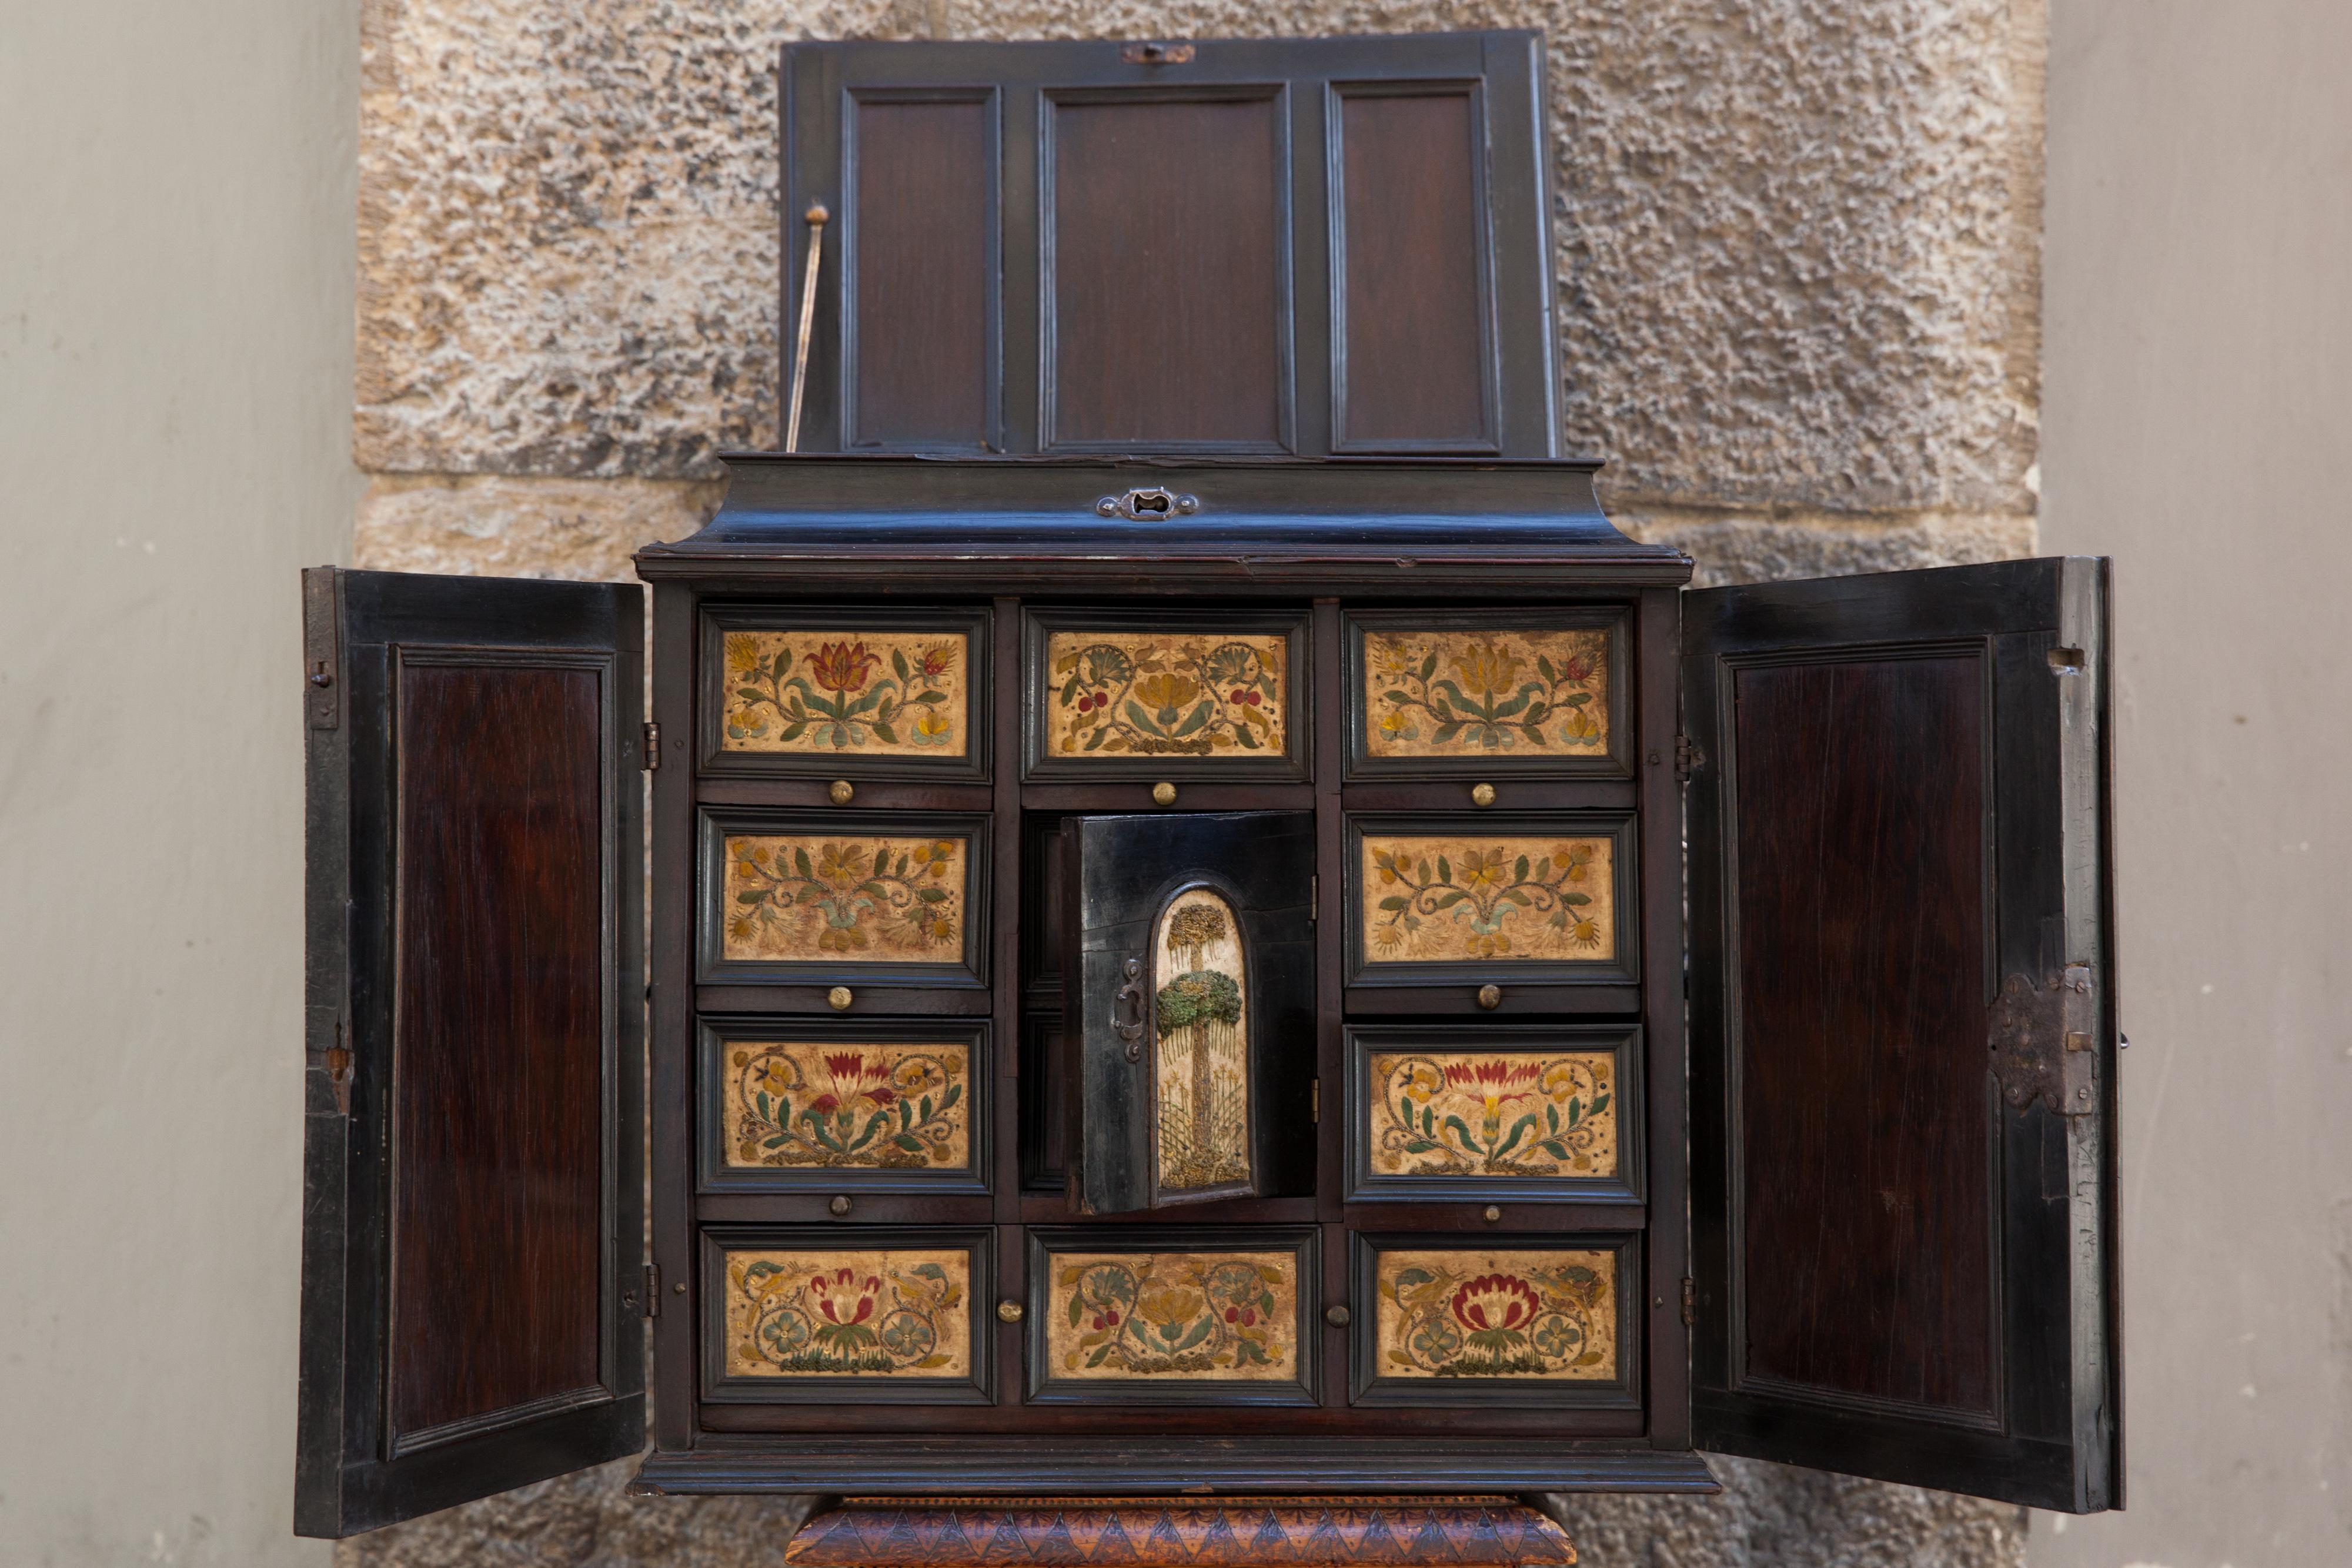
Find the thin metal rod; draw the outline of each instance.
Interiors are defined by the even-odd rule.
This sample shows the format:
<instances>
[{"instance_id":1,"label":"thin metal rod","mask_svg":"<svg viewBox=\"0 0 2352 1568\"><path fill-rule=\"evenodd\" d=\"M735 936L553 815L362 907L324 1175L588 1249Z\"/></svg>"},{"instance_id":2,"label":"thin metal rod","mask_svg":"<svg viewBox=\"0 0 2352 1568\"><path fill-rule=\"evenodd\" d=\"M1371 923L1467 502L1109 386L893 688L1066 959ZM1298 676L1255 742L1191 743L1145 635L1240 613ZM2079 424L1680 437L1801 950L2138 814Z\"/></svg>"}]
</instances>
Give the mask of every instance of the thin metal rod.
<instances>
[{"instance_id":1,"label":"thin metal rod","mask_svg":"<svg viewBox=\"0 0 2352 1568\"><path fill-rule=\"evenodd\" d=\"M822 234L830 215L827 208L821 203L812 204L803 214L809 230L788 413L782 450L788 454L796 452L803 410L822 251Z\"/></svg>"}]
</instances>

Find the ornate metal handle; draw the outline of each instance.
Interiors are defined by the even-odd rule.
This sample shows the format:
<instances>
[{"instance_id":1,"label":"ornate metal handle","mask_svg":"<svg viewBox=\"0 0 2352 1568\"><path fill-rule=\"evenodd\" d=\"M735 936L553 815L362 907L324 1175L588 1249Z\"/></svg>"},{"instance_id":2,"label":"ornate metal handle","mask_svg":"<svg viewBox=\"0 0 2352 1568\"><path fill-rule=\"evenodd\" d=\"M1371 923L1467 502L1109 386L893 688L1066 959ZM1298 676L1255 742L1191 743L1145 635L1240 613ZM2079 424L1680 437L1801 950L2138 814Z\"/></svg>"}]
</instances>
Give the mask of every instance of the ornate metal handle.
<instances>
[{"instance_id":1,"label":"ornate metal handle","mask_svg":"<svg viewBox=\"0 0 2352 1568\"><path fill-rule=\"evenodd\" d=\"M1123 983L1116 994L1112 1014L1112 1029L1125 1043L1125 1059L1131 1063L1139 1062L1141 1056L1141 1039L1144 1030L1144 988L1141 982L1142 964L1139 958L1129 956L1122 966Z\"/></svg>"}]
</instances>

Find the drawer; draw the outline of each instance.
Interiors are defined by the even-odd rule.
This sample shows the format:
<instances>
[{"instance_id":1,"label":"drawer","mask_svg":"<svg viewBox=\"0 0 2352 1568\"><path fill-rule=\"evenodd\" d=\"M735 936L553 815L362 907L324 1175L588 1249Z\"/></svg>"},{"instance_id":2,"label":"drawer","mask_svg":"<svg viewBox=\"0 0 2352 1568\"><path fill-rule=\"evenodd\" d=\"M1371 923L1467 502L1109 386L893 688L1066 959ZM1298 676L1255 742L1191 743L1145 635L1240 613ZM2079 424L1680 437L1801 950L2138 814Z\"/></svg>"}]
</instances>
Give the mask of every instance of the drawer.
<instances>
[{"instance_id":1,"label":"drawer","mask_svg":"<svg viewBox=\"0 0 2352 1568\"><path fill-rule=\"evenodd\" d=\"M794 1403L835 1405L990 1404L995 1387L992 1321L982 1312L993 1296L993 1232L987 1228L770 1227L707 1228L701 1235L702 1398L718 1403Z\"/></svg>"},{"instance_id":2,"label":"drawer","mask_svg":"<svg viewBox=\"0 0 2352 1568\"><path fill-rule=\"evenodd\" d=\"M1307 619L1304 612L1129 610L1080 612L1040 609L1024 615L1024 779L1034 781L1148 778L1154 780L1300 781L1309 777L1312 743L1306 695L1311 689Z\"/></svg>"},{"instance_id":3,"label":"drawer","mask_svg":"<svg viewBox=\"0 0 2352 1568\"><path fill-rule=\"evenodd\" d=\"M1349 781L1478 778L1631 778L1633 769L1628 613L1622 610L1475 610L1472 611L1355 611L1346 615L1344 638Z\"/></svg>"},{"instance_id":4,"label":"drawer","mask_svg":"<svg viewBox=\"0 0 2352 1568\"><path fill-rule=\"evenodd\" d=\"M1506 1205L1515 1225L1531 1224L1548 1205L1638 1205L1643 1198L1641 1030L1622 1024L1351 1025L1346 1030L1347 1203Z\"/></svg>"},{"instance_id":5,"label":"drawer","mask_svg":"<svg viewBox=\"0 0 2352 1568\"><path fill-rule=\"evenodd\" d=\"M1319 1401L1320 1231L1314 1226L1223 1227L1159 1225L1135 1230L1097 1226L1032 1228L1028 1234L1027 1394L1032 1402L1127 1406L1160 1405L1314 1405Z\"/></svg>"},{"instance_id":6,"label":"drawer","mask_svg":"<svg viewBox=\"0 0 2352 1568\"><path fill-rule=\"evenodd\" d=\"M1442 990L1453 1000L1474 996L1489 1009L1511 999L1514 1010L1534 1000L1575 1009L1573 988L1631 987L1639 978L1640 932L1634 814L1624 811L1499 811L1489 813L1350 813L1347 820L1347 970L1350 1009L1393 1006L1412 993ZM1605 999L1630 1011L1638 1004L1631 995Z\"/></svg>"},{"instance_id":7,"label":"drawer","mask_svg":"<svg viewBox=\"0 0 2352 1568\"><path fill-rule=\"evenodd\" d=\"M973 783L990 779L992 614L986 607L924 609L789 606L708 607L701 615L698 760L705 776L904 779Z\"/></svg>"},{"instance_id":8,"label":"drawer","mask_svg":"<svg viewBox=\"0 0 2352 1568\"><path fill-rule=\"evenodd\" d=\"M869 1019L704 1018L698 1030L698 1189L704 1193L795 1194L817 1197L865 1194L985 1195L991 1188L993 1071L990 1023L983 1019Z\"/></svg>"},{"instance_id":9,"label":"drawer","mask_svg":"<svg viewBox=\"0 0 2352 1568\"><path fill-rule=\"evenodd\" d=\"M698 815L697 978L707 985L782 982L815 987L984 989L987 982L991 819L983 814L705 809ZM822 994L805 989L776 1003L793 1010L823 1003Z\"/></svg>"},{"instance_id":10,"label":"drawer","mask_svg":"<svg viewBox=\"0 0 2352 1568\"><path fill-rule=\"evenodd\" d=\"M1350 1403L1359 1406L1541 1406L1593 1410L1640 1409L1640 1263L1633 1236L1612 1234L1463 1238L1442 1235L1358 1232L1351 1239L1355 1313L1350 1338Z\"/></svg>"}]
</instances>

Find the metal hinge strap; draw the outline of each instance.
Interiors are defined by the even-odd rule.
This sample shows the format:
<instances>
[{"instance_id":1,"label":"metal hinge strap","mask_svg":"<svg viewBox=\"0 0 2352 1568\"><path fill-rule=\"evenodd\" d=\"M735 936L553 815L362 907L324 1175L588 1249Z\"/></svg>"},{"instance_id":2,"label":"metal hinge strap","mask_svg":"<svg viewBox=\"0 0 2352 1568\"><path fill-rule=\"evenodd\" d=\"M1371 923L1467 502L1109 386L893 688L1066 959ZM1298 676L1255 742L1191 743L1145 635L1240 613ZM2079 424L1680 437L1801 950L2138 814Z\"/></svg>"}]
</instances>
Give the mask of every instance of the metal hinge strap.
<instances>
[{"instance_id":1,"label":"metal hinge strap","mask_svg":"<svg viewBox=\"0 0 2352 1568\"><path fill-rule=\"evenodd\" d=\"M1685 1327L1695 1326L1696 1315L1696 1286L1694 1277L1685 1277L1681 1282L1681 1321Z\"/></svg>"},{"instance_id":2,"label":"metal hinge strap","mask_svg":"<svg viewBox=\"0 0 2352 1568\"><path fill-rule=\"evenodd\" d=\"M644 1267L645 1304L643 1315L649 1319L658 1317L660 1309L660 1271L657 1264L648 1262Z\"/></svg>"},{"instance_id":3,"label":"metal hinge strap","mask_svg":"<svg viewBox=\"0 0 2352 1568\"><path fill-rule=\"evenodd\" d=\"M642 768L648 771L657 770L659 764L659 727L657 722L648 721L642 726Z\"/></svg>"},{"instance_id":4,"label":"metal hinge strap","mask_svg":"<svg viewBox=\"0 0 2352 1568\"><path fill-rule=\"evenodd\" d=\"M1678 781L1687 783L1695 770L1705 764L1704 753L1693 744L1686 735L1677 734L1675 747L1675 771Z\"/></svg>"}]
</instances>

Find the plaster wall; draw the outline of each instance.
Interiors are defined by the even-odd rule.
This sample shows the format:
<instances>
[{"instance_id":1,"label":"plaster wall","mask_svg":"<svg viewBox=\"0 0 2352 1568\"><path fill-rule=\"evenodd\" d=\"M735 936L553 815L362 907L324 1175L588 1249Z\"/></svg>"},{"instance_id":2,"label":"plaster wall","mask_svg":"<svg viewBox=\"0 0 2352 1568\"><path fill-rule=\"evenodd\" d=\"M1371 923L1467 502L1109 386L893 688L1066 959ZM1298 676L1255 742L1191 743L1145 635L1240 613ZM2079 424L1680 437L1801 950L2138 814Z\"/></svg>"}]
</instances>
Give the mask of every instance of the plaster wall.
<instances>
[{"instance_id":1,"label":"plaster wall","mask_svg":"<svg viewBox=\"0 0 2352 1568\"><path fill-rule=\"evenodd\" d=\"M2118 784L2123 1022L2132 1042L2122 1080L2129 1510L2090 1521L2034 1520L2034 1568L2313 1568L2352 1561L2352 1020L2343 890L2351 882L2352 659L2344 639L2346 583L2352 580L2352 505L2342 479L2352 401L2352 306L2343 267L2352 244L2352 104L2344 89L2352 13L2337 0L2055 0L2053 15L2045 311L2044 548L2115 555L2120 716Z\"/></svg>"},{"instance_id":2,"label":"plaster wall","mask_svg":"<svg viewBox=\"0 0 2352 1568\"><path fill-rule=\"evenodd\" d=\"M329 1549L290 1536L301 1121L301 806L298 567L347 557L359 481L349 458L357 55L355 17L304 0L209 0L205 5L0 3L0 1563L14 1568L326 1568Z\"/></svg>"}]
</instances>

